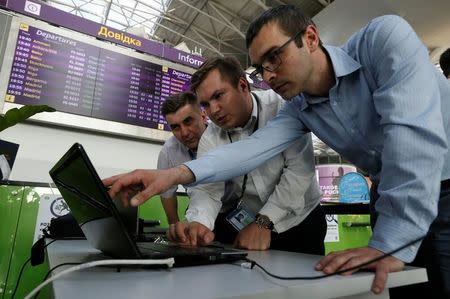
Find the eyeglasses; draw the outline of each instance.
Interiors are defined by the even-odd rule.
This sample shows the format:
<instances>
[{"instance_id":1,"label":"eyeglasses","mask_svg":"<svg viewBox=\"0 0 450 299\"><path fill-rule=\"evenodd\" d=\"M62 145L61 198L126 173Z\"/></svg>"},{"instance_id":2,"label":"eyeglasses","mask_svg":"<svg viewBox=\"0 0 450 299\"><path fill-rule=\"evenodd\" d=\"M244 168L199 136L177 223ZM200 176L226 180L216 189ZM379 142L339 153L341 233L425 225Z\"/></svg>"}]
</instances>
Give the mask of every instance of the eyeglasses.
<instances>
[{"instance_id":1,"label":"eyeglasses","mask_svg":"<svg viewBox=\"0 0 450 299\"><path fill-rule=\"evenodd\" d=\"M265 70L271 72L273 72L278 69L282 62L280 55L285 47L291 42L295 40L298 36L304 32L304 30L297 33L282 45L279 47L268 53L263 56L262 65L256 65L254 71L248 76L254 81L259 82L263 81L263 71ZM302 47L302 44L300 40L300 47Z\"/></svg>"}]
</instances>

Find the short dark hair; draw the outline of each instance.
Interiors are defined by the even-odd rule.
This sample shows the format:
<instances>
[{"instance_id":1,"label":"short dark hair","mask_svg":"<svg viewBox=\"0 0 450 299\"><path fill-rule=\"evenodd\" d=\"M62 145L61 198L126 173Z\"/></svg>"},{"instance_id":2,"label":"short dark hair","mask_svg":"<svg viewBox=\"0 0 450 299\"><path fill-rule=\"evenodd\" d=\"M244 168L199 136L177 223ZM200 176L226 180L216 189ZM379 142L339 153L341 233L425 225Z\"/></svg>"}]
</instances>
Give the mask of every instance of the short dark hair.
<instances>
[{"instance_id":1,"label":"short dark hair","mask_svg":"<svg viewBox=\"0 0 450 299\"><path fill-rule=\"evenodd\" d=\"M242 76L246 79L244 70L239 62L236 58L232 57L220 57L218 56L207 59L196 72L192 75L191 82L191 91L195 93L198 87L204 80L208 74L212 71L217 69L220 74L222 79L230 83L232 86L237 87L239 81Z\"/></svg>"},{"instance_id":2,"label":"short dark hair","mask_svg":"<svg viewBox=\"0 0 450 299\"><path fill-rule=\"evenodd\" d=\"M449 77L450 73L450 49L449 47L446 51L441 54L439 61L440 66L444 73L445 77Z\"/></svg>"},{"instance_id":3,"label":"short dark hair","mask_svg":"<svg viewBox=\"0 0 450 299\"><path fill-rule=\"evenodd\" d=\"M188 104L198 108L200 111L200 107L196 97L193 93L189 92L180 92L182 93L175 94L167 97L163 103L161 107L161 113L165 118L167 114L174 113L179 109L184 106Z\"/></svg>"},{"instance_id":4,"label":"short dark hair","mask_svg":"<svg viewBox=\"0 0 450 299\"><path fill-rule=\"evenodd\" d=\"M299 32L304 31L310 25L316 26L315 25L311 18L303 13L299 7L292 5L280 5L266 11L262 14L250 24L246 34L246 46L248 50L250 45L263 26L271 22L277 23L283 32L287 35L291 37L295 36ZM295 42L299 48L302 46L302 41L300 35ZM319 45L322 46L322 43L319 38Z\"/></svg>"}]
</instances>

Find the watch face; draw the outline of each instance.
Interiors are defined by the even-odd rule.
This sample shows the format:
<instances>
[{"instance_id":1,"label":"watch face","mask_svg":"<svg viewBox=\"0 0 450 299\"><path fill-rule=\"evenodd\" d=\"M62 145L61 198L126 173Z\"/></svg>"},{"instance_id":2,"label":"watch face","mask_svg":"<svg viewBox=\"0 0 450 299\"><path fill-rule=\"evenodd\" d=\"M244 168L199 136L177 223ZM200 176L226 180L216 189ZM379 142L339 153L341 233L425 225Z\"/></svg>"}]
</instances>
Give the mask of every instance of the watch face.
<instances>
[{"instance_id":1,"label":"watch face","mask_svg":"<svg viewBox=\"0 0 450 299\"><path fill-rule=\"evenodd\" d=\"M268 216L264 215L258 215L255 222L262 228L268 229L272 230L274 225L272 221L270 220Z\"/></svg>"}]
</instances>

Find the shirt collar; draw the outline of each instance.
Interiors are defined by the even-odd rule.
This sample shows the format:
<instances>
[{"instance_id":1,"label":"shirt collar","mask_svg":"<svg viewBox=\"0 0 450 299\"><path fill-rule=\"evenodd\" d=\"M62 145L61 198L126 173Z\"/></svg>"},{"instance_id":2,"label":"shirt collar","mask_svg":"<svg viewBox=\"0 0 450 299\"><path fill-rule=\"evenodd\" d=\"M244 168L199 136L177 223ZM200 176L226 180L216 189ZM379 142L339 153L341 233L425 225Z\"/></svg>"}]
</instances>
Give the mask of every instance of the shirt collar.
<instances>
[{"instance_id":1,"label":"shirt collar","mask_svg":"<svg viewBox=\"0 0 450 299\"><path fill-rule=\"evenodd\" d=\"M192 160L193 158L193 160L196 159L197 155L197 150L188 149L188 153Z\"/></svg>"},{"instance_id":2,"label":"shirt collar","mask_svg":"<svg viewBox=\"0 0 450 299\"><path fill-rule=\"evenodd\" d=\"M334 70L336 86L341 78L352 73L360 68L361 68L361 64L348 55L348 53L343 49L339 47L324 45L325 50L329 56ZM316 97L304 93L302 94L298 95L306 100L301 101L301 110L305 110L310 104L315 104L327 101L330 99L327 97Z\"/></svg>"},{"instance_id":3,"label":"shirt collar","mask_svg":"<svg viewBox=\"0 0 450 299\"><path fill-rule=\"evenodd\" d=\"M361 68L361 64L348 55L348 54L343 48L325 45L324 44L325 51L329 54L333 67L336 79L348 75L352 73L358 69Z\"/></svg>"}]
</instances>

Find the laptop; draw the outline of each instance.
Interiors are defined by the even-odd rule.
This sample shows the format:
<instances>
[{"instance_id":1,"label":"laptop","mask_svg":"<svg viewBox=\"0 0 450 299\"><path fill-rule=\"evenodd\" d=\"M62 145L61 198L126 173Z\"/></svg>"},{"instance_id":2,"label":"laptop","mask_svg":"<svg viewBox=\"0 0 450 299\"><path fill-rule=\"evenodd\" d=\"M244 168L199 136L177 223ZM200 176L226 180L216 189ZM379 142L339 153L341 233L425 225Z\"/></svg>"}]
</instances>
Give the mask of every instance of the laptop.
<instances>
[{"instance_id":1,"label":"laptop","mask_svg":"<svg viewBox=\"0 0 450 299\"><path fill-rule=\"evenodd\" d=\"M70 209L72 214L82 230L91 246L101 251L106 255L114 258L127 259L133 259L152 258L156 259L173 257L175 261L174 266L184 266L201 265L213 263L228 263L243 259L247 256L246 252L240 250L218 246L195 247L178 245L166 242L137 242L130 233L111 198L81 144L75 143L62 157L49 172L51 177Z\"/></svg>"}]
</instances>

